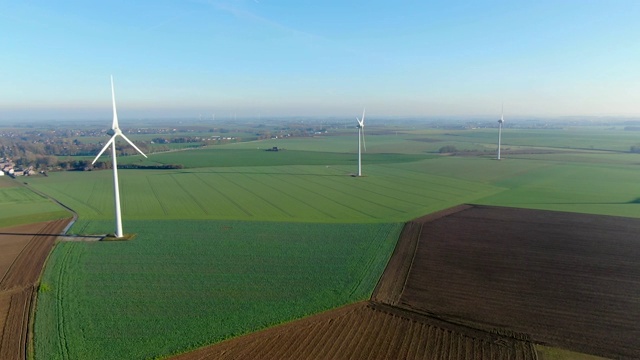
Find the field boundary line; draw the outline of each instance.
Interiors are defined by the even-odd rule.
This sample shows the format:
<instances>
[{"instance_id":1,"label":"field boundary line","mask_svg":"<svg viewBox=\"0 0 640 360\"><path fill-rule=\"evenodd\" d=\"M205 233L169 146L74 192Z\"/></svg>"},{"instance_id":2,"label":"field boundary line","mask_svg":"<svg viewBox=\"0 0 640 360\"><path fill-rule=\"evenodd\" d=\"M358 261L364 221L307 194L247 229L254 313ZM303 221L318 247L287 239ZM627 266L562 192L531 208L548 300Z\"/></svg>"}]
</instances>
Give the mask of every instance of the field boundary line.
<instances>
[{"instance_id":1,"label":"field boundary line","mask_svg":"<svg viewBox=\"0 0 640 360\"><path fill-rule=\"evenodd\" d=\"M350 289L349 295L350 297L361 287L362 283L365 279L367 274L371 272L374 262L378 259L371 256L366 256L371 252L378 253L383 246L385 241L393 229L393 223L389 223L379 227L378 231L367 247L367 251L362 253L361 259L369 257L370 260L363 266L362 266L360 271L358 272L359 278L358 282Z\"/></svg>"},{"instance_id":2,"label":"field boundary line","mask_svg":"<svg viewBox=\"0 0 640 360\"><path fill-rule=\"evenodd\" d=\"M62 233L66 233L72 224L78 219L78 215L76 211L71 208L55 198L27 184L23 185L30 190L52 201L72 213L73 217L72 221L71 222L62 232Z\"/></svg>"},{"instance_id":3,"label":"field boundary line","mask_svg":"<svg viewBox=\"0 0 640 360\"><path fill-rule=\"evenodd\" d=\"M371 296L372 301L393 305L397 305L406 286L411 268L413 267L419 241L422 234L422 227L425 223L462 211L473 208L471 205L463 204L435 212L406 222L400 234L392 254L386 265L385 270L379 280ZM410 261L407 259L411 257Z\"/></svg>"}]
</instances>

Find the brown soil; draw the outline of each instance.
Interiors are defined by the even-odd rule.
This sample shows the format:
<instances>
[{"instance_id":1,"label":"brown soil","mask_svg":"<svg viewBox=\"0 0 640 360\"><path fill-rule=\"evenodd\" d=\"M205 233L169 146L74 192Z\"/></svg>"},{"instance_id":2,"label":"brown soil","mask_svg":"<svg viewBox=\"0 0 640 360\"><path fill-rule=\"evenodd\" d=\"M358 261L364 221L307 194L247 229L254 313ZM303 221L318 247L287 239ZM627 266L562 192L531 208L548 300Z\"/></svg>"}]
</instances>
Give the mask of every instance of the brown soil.
<instances>
[{"instance_id":1,"label":"brown soil","mask_svg":"<svg viewBox=\"0 0 640 360\"><path fill-rule=\"evenodd\" d=\"M4 250L0 256L0 273L2 277L0 281L0 359L26 359L27 341L32 302L36 285L45 261L52 248L57 235L61 232L69 221L67 219L0 229L0 250Z\"/></svg>"},{"instance_id":2,"label":"brown soil","mask_svg":"<svg viewBox=\"0 0 640 360\"><path fill-rule=\"evenodd\" d=\"M517 337L530 338L535 342L602 356L640 358L640 297L640 240L640 219L495 207L476 206L424 224L414 260L398 305L403 308L474 327Z\"/></svg>"},{"instance_id":3,"label":"brown soil","mask_svg":"<svg viewBox=\"0 0 640 360\"><path fill-rule=\"evenodd\" d=\"M234 359L414 359L502 359L528 360L536 358L535 350L530 343L506 338L496 335L450 324L384 305L368 302L361 302L292 323L223 342L217 345L174 357L175 360Z\"/></svg>"}]
</instances>

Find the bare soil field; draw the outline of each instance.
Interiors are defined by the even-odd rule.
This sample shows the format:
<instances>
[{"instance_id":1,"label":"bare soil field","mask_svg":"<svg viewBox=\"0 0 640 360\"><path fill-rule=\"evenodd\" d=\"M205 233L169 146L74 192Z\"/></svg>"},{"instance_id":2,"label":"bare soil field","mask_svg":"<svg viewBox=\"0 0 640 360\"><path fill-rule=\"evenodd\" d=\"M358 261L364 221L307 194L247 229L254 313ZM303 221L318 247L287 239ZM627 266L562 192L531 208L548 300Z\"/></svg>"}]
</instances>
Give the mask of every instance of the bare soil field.
<instances>
[{"instance_id":1,"label":"bare soil field","mask_svg":"<svg viewBox=\"0 0 640 360\"><path fill-rule=\"evenodd\" d=\"M412 265L397 306L450 321L519 338L529 338L534 342L591 354L616 358L640 358L640 267L640 219L482 206L474 206L423 224L418 245Z\"/></svg>"},{"instance_id":2,"label":"bare soil field","mask_svg":"<svg viewBox=\"0 0 640 360\"><path fill-rule=\"evenodd\" d=\"M31 310L36 284L45 261L52 248L57 236L64 228L70 219L59 220L16 227L0 229L0 273L2 277L0 281L0 359L26 359L26 353Z\"/></svg>"}]
</instances>

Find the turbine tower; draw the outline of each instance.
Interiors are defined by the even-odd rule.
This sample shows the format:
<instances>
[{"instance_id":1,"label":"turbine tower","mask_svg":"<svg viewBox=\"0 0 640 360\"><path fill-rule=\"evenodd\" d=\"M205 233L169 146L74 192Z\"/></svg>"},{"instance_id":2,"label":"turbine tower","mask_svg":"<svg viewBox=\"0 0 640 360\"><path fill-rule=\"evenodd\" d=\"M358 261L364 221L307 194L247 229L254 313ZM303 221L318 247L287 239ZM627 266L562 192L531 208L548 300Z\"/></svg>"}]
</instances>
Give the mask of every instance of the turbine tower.
<instances>
[{"instance_id":1,"label":"turbine tower","mask_svg":"<svg viewBox=\"0 0 640 360\"><path fill-rule=\"evenodd\" d=\"M121 216L120 199L117 168L116 143L116 137L120 136L142 155L146 158L147 156L131 141L123 134L119 127L118 122L113 81L113 77L111 75L111 86L113 110L113 119L112 128L106 133L111 136L111 137L93 161L92 164L94 164L107 148L111 145L111 152L113 173L114 191L115 214L116 222L116 227L115 236L119 238L123 237L122 222Z\"/></svg>"},{"instance_id":2,"label":"turbine tower","mask_svg":"<svg viewBox=\"0 0 640 360\"><path fill-rule=\"evenodd\" d=\"M501 117L498 121L499 125L499 132L498 147L497 160L500 160L501 158L501 134L502 126L504 122L504 118L503 113L504 113L503 108L503 104L502 107Z\"/></svg>"},{"instance_id":3,"label":"turbine tower","mask_svg":"<svg viewBox=\"0 0 640 360\"><path fill-rule=\"evenodd\" d=\"M366 143L364 137L364 125L365 113L365 109L363 109L362 119L360 120L357 116L356 118L358 125L357 123L358 133L358 175L356 176L362 176L362 172L361 155L363 146L366 153Z\"/></svg>"}]
</instances>

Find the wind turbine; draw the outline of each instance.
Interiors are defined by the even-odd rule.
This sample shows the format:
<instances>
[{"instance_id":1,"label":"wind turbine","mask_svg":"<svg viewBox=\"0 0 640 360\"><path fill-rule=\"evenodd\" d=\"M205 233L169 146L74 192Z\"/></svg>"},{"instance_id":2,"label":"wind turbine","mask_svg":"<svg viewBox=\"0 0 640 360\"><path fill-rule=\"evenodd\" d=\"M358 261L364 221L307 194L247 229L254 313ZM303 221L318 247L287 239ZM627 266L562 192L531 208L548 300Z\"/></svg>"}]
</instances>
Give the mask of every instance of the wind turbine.
<instances>
[{"instance_id":1,"label":"wind turbine","mask_svg":"<svg viewBox=\"0 0 640 360\"><path fill-rule=\"evenodd\" d=\"M504 118L503 113L504 113L503 108L504 108L502 104L502 108L501 117L498 121L499 125L499 130L498 149L497 160L500 160L501 158L501 134L502 126L504 122Z\"/></svg>"},{"instance_id":2,"label":"wind turbine","mask_svg":"<svg viewBox=\"0 0 640 360\"><path fill-rule=\"evenodd\" d=\"M115 143L117 135L121 137L146 158L147 156L123 134L119 127L116 108L114 88L113 82L113 78L111 75L111 86L113 110L113 119L112 128L106 133L111 136L112 136L93 161L92 164L94 164L107 148L111 145L111 152L113 173L114 191L115 212L116 222L116 229L115 236L119 238L123 237L119 189L117 167L116 144Z\"/></svg>"},{"instance_id":3,"label":"wind turbine","mask_svg":"<svg viewBox=\"0 0 640 360\"><path fill-rule=\"evenodd\" d=\"M362 176L362 170L361 157L362 147L364 147L364 151L366 152L366 143L364 137L364 127L365 113L365 109L363 109L362 119L360 120L357 116L356 118L358 125L357 123L358 133L358 175L356 176Z\"/></svg>"}]
</instances>

